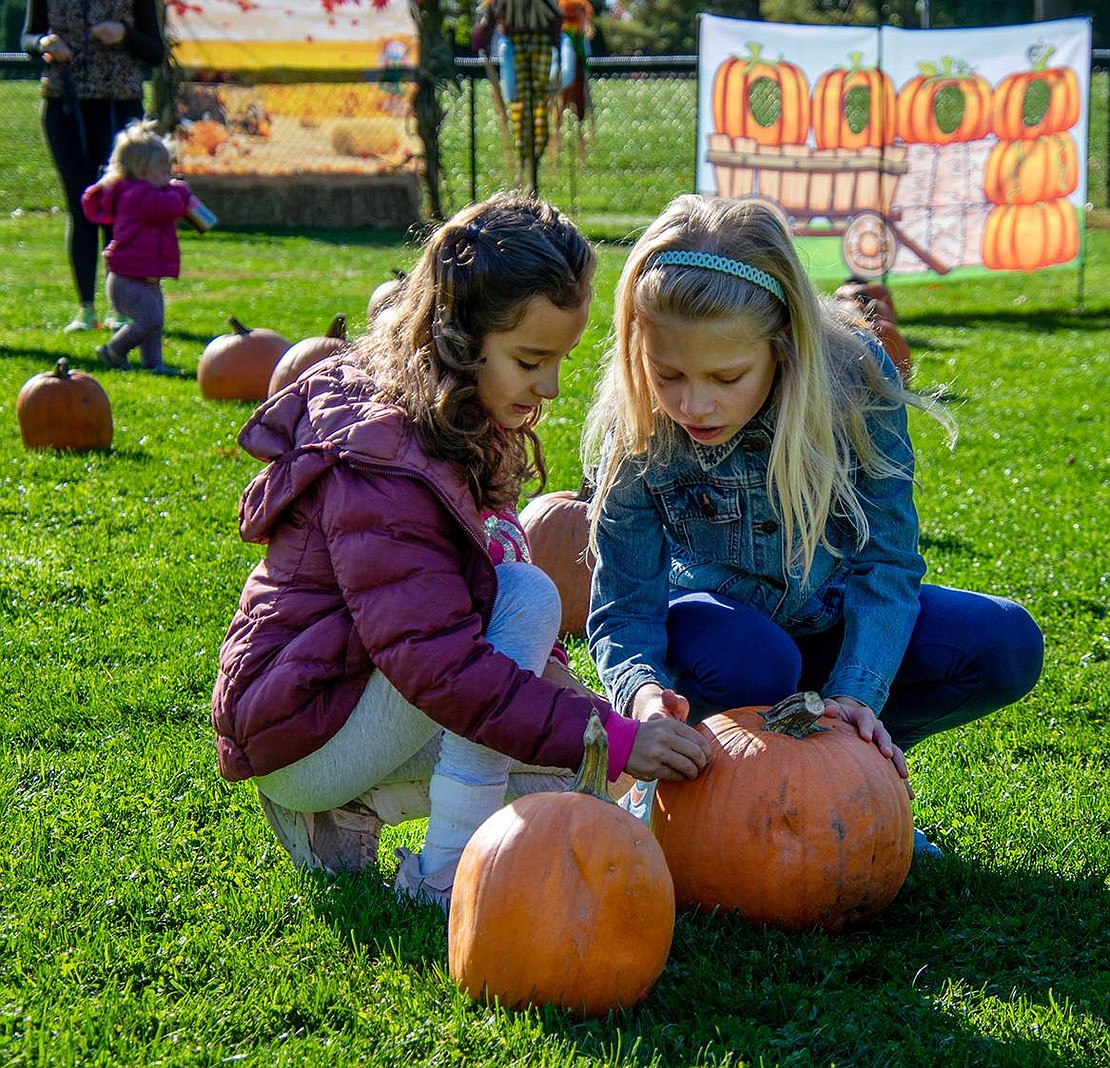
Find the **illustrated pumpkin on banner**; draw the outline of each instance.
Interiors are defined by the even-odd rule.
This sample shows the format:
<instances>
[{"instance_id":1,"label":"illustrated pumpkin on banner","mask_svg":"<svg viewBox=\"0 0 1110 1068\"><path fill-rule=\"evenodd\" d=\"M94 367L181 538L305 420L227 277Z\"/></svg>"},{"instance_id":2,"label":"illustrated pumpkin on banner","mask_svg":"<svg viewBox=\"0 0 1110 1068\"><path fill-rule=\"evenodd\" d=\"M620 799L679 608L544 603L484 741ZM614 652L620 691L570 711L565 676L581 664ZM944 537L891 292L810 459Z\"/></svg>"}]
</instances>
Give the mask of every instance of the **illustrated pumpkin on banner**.
<instances>
[{"instance_id":1,"label":"illustrated pumpkin on banner","mask_svg":"<svg viewBox=\"0 0 1110 1068\"><path fill-rule=\"evenodd\" d=\"M1028 271L1071 262L1081 255L1079 232L1085 202L1086 104L1089 87L1090 20L1074 19L980 29L914 31L888 28L777 25L703 15L699 30L698 193L762 201L776 210L795 238L839 238L838 258L831 258L834 241L806 245L815 272L868 279L891 273L930 271L940 276L962 267ZM848 62L828 62L839 52Z\"/></svg>"}]
</instances>

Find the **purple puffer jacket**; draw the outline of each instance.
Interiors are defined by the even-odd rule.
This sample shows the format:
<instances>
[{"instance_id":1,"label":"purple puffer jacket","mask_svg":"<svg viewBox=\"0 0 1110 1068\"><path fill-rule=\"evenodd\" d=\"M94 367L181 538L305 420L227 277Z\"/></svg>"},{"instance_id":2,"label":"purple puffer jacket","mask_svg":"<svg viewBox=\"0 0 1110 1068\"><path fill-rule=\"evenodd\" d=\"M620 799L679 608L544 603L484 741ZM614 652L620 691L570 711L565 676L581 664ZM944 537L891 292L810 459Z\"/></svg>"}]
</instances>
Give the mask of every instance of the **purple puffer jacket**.
<instances>
[{"instance_id":1,"label":"purple puffer jacket","mask_svg":"<svg viewBox=\"0 0 1110 1068\"><path fill-rule=\"evenodd\" d=\"M180 249L175 223L186 215L193 195L185 183L173 179L166 187L158 187L142 179L126 178L107 184L97 183L87 188L82 197L82 209L92 223L113 226L113 236L104 252L107 268L118 276L136 279L178 277L180 272Z\"/></svg>"},{"instance_id":2,"label":"purple puffer jacket","mask_svg":"<svg viewBox=\"0 0 1110 1068\"><path fill-rule=\"evenodd\" d=\"M239 434L244 449L270 464L247 486L239 510L243 540L267 544L266 557L249 576L220 653L212 710L221 774L232 781L267 774L318 749L342 727L374 670L379 669L411 704L454 732L529 764L576 768L583 756L583 733L592 708L602 716L610 746L610 779L622 772L639 725L614 713L600 696L592 701L523 670L483 639L496 592L496 573L487 551L477 509L456 464L427 457L403 412L371 401L366 373L336 356L261 406Z\"/></svg>"}]
</instances>

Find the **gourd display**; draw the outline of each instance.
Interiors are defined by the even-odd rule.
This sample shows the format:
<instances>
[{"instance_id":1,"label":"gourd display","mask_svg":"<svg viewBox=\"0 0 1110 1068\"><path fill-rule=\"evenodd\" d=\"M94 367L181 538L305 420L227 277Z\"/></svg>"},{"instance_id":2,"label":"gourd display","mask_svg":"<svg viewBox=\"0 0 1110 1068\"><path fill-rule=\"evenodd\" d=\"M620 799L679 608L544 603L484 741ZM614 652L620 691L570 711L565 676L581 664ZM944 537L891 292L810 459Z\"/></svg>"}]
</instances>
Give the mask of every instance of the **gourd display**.
<instances>
[{"instance_id":1,"label":"gourd display","mask_svg":"<svg viewBox=\"0 0 1110 1068\"><path fill-rule=\"evenodd\" d=\"M553 1005L583 1017L596 1017L618 1008L629 1009L645 998L664 968L672 943L675 915L674 888L663 853L647 826L614 803L605 792L608 758L604 727L595 712L585 731L586 753L576 781L568 792L528 794L498 811L480 826L464 849L454 880L448 934L450 976L472 997L497 999L502 1006Z\"/></svg>"},{"instance_id":2,"label":"gourd display","mask_svg":"<svg viewBox=\"0 0 1110 1068\"><path fill-rule=\"evenodd\" d=\"M37 374L28 379L21 388L16 401L16 416L24 446L33 449L55 449L61 451L87 451L109 448L113 434L113 422L110 402L106 392L94 377L78 370L71 370L65 357L58 360L53 370Z\"/></svg>"},{"instance_id":3,"label":"gourd display","mask_svg":"<svg viewBox=\"0 0 1110 1068\"><path fill-rule=\"evenodd\" d=\"M808 82L801 68L783 60L772 60L763 56L761 44L750 42L748 56L728 58L719 66L714 78L712 97L712 108L716 132L733 137L747 137L762 145L805 144L810 126L811 104Z\"/></svg>"},{"instance_id":4,"label":"gourd display","mask_svg":"<svg viewBox=\"0 0 1110 1068\"><path fill-rule=\"evenodd\" d=\"M337 313L333 318L325 335L302 339L289 347L281 357L271 373L266 396L272 396L281 389L297 380L308 368L339 351L347 344L346 329L346 316Z\"/></svg>"},{"instance_id":5,"label":"gourd display","mask_svg":"<svg viewBox=\"0 0 1110 1068\"><path fill-rule=\"evenodd\" d=\"M943 145L967 142L985 137L989 131L992 99L990 82L950 56L943 56L941 64L919 63L921 73L904 84L897 97L897 135L907 144Z\"/></svg>"},{"instance_id":6,"label":"gourd display","mask_svg":"<svg viewBox=\"0 0 1110 1068\"><path fill-rule=\"evenodd\" d=\"M878 148L894 143L896 126L895 91L893 81L885 72L875 67L862 67L862 53L850 53L850 67L832 69L820 75L814 87L813 126L817 149L858 149L866 147Z\"/></svg>"},{"instance_id":7,"label":"gourd display","mask_svg":"<svg viewBox=\"0 0 1110 1068\"><path fill-rule=\"evenodd\" d=\"M913 830L908 792L893 765L849 723L822 716L823 701L816 693L794 695L773 708L743 708L711 716L696 727L712 743L712 759L696 780L658 783L651 821L673 875L677 904L738 911L751 922L793 931L820 929L835 932L855 925L884 910L902 887L912 860Z\"/></svg>"},{"instance_id":8,"label":"gourd display","mask_svg":"<svg viewBox=\"0 0 1110 1068\"><path fill-rule=\"evenodd\" d=\"M233 316L228 319L233 333L218 336L207 344L198 364L197 377L201 393L204 398L258 401L266 398L271 376L282 355L290 348L290 342L281 334L266 328L249 329Z\"/></svg>"},{"instance_id":9,"label":"gourd display","mask_svg":"<svg viewBox=\"0 0 1110 1068\"><path fill-rule=\"evenodd\" d=\"M541 495L528 503L520 512L520 520L529 540L532 562L547 574L555 584L560 596L562 609L560 633L583 636L589 609L592 568L586 552L588 541L588 508L592 490L588 482L584 480L577 491L557 491Z\"/></svg>"}]
</instances>

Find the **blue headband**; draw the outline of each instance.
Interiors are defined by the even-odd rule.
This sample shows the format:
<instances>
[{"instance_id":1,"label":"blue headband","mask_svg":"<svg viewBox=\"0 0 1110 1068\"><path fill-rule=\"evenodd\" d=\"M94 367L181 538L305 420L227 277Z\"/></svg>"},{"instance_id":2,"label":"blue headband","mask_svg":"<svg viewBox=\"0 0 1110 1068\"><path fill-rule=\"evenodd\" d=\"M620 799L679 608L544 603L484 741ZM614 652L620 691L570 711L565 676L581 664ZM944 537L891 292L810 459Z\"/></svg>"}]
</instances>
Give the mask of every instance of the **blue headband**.
<instances>
[{"instance_id":1,"label":"blue headband","mask_svg":"<svg viewBox=\"0 0 1110 1068\"><path fill-rule=\"evenodd\" d=\"M653 260L653 265L678 265L699 267L722 272L741 278L761 287L772 294L785 305L787 303L784 289L780 282L764 271L742 262L721 256L701 252L673 250L659 253Z\"/></svg>"}]
</instances>

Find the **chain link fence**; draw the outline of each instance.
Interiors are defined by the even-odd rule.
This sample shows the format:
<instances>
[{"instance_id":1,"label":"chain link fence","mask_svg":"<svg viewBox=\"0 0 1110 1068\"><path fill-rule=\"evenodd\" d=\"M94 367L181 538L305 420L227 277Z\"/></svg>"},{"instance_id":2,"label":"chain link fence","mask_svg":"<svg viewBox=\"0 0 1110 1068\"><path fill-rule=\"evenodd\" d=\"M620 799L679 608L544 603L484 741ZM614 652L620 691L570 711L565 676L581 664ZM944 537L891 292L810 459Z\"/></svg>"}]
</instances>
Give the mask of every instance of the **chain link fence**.
<instances>
[{"instance_id":1,"label":"chain link fence","mask_svg":"<svg viewBox=\"0 0 1110 1068\"><path fill-rule=\"evenodd\" d=\"M569 213L591 237L621 239L635 234L656 216L674 195L694 189L697 120L696 57L606 57L590 60L591 113L583 123L569 110L559 116L536 176L539 192ZM459 88L442 93L446 116L441 135L442 207L448 215L467 203L517 182L519 167L512 135L498 108L489 70L477 59L458 59ZM0 212L57 210L63 200L39 127L38 64L22 55L0 54L0 141L5 157L0 170ZM1106 209L1109 199L1107 105L1110 94L1110 53L1095 54L1089 130L1088 199L1096 209ZM350 86L339 82L318 88L336 93L333 117L343 115ZM320 96L320 112L328 112L330 96Z\"/></svg>"}]
</instances>

